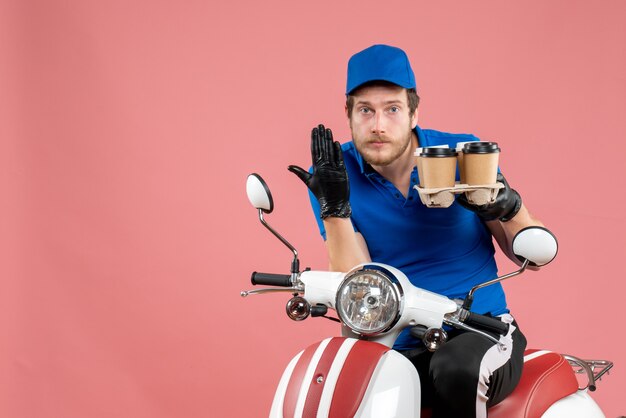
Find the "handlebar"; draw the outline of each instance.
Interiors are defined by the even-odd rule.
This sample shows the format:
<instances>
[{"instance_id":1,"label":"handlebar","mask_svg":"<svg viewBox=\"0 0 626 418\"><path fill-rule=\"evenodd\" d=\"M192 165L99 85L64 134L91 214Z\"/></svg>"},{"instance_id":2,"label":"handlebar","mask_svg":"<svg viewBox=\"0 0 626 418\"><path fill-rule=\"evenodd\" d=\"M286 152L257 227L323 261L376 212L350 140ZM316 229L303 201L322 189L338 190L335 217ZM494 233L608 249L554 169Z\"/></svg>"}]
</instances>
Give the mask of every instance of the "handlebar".
<instances>
[{"instance_id":1,"label":"handlebar","mask_svg":"<svg viewBox=\"0 0 626 418\"><path fill-rule=\"evenodd\" d=\"M470 312L467 318L463 321L465 324L474 326L483 329L487 331L494 332L503 335L507 334L509 329L509 324L503 322L498 318L496 318L471 312Z\"/></svg>"},{"instance_id":2,"label":"handlebar","mask_svg":"<svg viewBox=\"0 0 626 418\"><path fill-rule=\"evenodd\" d=\"M264 285L286 287L292 287L291 275L285 274L277 274L269 273L253 272L251 276L251 283L254 285Z\"/></svg>"}]
</instances>

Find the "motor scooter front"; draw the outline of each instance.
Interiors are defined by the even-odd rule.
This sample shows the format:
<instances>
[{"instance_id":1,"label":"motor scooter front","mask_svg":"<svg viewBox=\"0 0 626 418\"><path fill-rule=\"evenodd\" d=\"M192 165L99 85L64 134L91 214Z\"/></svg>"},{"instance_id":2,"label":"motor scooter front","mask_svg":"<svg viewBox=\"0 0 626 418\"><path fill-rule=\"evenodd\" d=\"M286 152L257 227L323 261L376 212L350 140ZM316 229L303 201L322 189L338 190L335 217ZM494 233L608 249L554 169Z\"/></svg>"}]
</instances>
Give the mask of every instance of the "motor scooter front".
<instances>
[{"instance_id":1,"label":"motor scooter front","mask_svg":"<svg viewBox=\"0 0 626 418\"><path fill-rule=\"evenodd\" d=\"M357 266L348 273L300 270L297 251L265 221L263 215L273 211L273 201L269 189L260 176L253 174L248 177L247 189L249 200L258 211L260 222L293 252L290 274L252 273L252 284L274 287L241 292L242 296L279 291L293 294L286 307L287 316L298 322L311 316L327 317L328 309L334 310L342 324L342 336L324 339L311 345L299 353L290 361L279 382L270 411L270 417L364 417L429 417L429 411L420 410L420 382L416 369L403 355L391 349L400 332L409 327L413 335L422 339L426 348L435 351L448 339L443 324L481 334L496 341L492 334L506 332L509 326L496 319L476 314L470 311L473 293L478 289L523 273L529 264L540 266L551 262L557 251L556 241L551 233L543 228L530 228L522 231L513 239L513 251L524 261L520 270L476 286L464 301L457 301L413 286L402 272L392 267L378 263L369 263ZM571 417L592 418L605 416L586 390L595 390L595 382L612 367L612 362L597 360L587 361L543 350L527 350L522 378L516 390L505 400L488 411L491 418L539 417L548 418ZM571 364L587 374L588 384L580 389Z\"/></svg>"},{"instance_id":2,"label":"motor scooter front","mask_svg":"<svg viewBox=\"0 0 626 418\"><path fill-rule=\"evenodd\" d=\"M305 271L298 277L299 288L303 289L302 296L294 296L287 304L288 315L294 319L302 319L312 308L321 310L334 309L343 322L342 337L329 338L311 345L292 359L282 377L273 401L270 417L324 416L333 417L419 417L420 385L417 371L405 357L391 348L401 330L412 324L425 324L425 329L439 329L446 314L456 311L458 305L447 298L415 288L401 272L392 267L377 263L369 263L356 267L348 273ZM428 335L434 337L443 334L432 331ZM431 340L431 344L439 344L438 340Z\"/></svg>"}]
</instances>

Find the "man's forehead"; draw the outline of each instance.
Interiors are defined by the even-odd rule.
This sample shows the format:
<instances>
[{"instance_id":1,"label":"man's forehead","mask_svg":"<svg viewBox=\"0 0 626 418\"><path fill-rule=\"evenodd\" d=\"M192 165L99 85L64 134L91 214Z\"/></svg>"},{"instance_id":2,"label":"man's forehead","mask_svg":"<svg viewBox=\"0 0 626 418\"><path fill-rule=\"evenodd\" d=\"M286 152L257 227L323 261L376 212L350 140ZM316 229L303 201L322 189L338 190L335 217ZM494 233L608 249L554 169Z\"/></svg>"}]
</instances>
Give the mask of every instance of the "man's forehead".
<instances>
[{"instance_id":1,"label":"man's forehead","mask_svg":"<svg viewBox=\"0 0 626 418\"><path fill-rule=\"evenodd\" d=\"M360 89L353 94L354 98L356 102L381 102L385 103L390 102L399 102L406 103L408 99L407 98L406 89L399 86L368 86Z\"/></svg>"}]
</instances>

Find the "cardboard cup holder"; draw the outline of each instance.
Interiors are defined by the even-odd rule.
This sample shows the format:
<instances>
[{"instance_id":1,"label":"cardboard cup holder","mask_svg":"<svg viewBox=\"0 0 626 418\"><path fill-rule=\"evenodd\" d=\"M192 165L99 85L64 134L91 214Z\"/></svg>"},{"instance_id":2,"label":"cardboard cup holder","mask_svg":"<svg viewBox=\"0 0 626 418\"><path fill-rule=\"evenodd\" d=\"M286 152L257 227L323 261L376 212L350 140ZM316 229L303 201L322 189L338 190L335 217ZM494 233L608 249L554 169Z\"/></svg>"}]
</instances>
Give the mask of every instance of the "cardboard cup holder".
<instances>
[{"instance_id":1,"label":"cardboard cup holder","mask_svg":"<svg viewBox=\"0 0 626 418\"><path fill-rule=\"evenodd\" d=\"M495 202L499 189L505 186L501 183L497 182L493 184L475 185L462 184L457 182L454 187L436 188L425 188L418 186L414 186L418 191L422 203L428 207L435 208L446 208L452 205L455 198L455 194L465 193L467 200L471 203L478 205L483 205Z\"/></svg>"}]
</instances>

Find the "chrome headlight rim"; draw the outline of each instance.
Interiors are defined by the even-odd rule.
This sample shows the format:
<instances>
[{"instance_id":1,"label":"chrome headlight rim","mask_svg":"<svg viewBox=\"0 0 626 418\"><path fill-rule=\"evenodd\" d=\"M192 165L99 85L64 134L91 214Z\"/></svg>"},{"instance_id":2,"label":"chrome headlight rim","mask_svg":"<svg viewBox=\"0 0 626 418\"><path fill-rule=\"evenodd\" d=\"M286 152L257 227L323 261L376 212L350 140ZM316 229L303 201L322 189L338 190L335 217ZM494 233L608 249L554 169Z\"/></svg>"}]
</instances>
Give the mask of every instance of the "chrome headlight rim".
<instances>
[{"instance_id":1,"label":"chrome headlight rim","mask_svg":"<svg viewBox=\"0 0 626 418\"><path fill-rule=\"evenodd\" d=\"M372 264L366 264L359 267L355 268L348 272L340 284L337 291L335 303L337 315L343 324L352 330L355 334L367 337L375 336L386 333L394 327L399 321L404 308L404 292L401 284L396 275L386 268L380 265ZM397 307L392 320L387 322L385 326L372 331L365 331L360 329L356 329L352 326L348 325L348 323L344 318L342 306L340 303L341 292L345 285L356 276L363 274L372 274L380 276L388 282L397 301Z\"/></svg>"}]
</instances>

